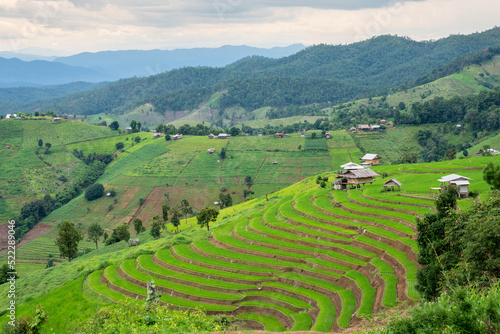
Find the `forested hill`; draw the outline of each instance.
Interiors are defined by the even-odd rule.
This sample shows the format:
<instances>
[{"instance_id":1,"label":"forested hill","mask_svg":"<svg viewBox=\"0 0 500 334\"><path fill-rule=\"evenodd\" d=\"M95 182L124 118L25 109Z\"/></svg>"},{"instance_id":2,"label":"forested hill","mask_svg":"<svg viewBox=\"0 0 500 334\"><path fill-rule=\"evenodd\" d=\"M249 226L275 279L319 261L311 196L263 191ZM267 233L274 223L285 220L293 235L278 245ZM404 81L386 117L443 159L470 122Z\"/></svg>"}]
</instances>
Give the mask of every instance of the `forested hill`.
<instances>
[{"instance_id":1,"label":"forested hill","mask_svg":"<svg viewBox=\"0 0 500 334\"><path fill-rule=\"evenodd\" d=\"M426 75L459 57L488 48L500 46L500 28L495 28L484 32L467 35L456 35L436 41L417 42L405 37L391 36L382 36L349 45L318 45L309 47L289 57L274 59L259 57L247 58L223 68L192 67L175 70L149 77L121 80L88 92L69 95L60 98L23 104L0 105L0 112L5 113L12 110L32 112L36 108L71 114L93 114L103 112L122 113L147 103L152 103L158 112L194 109L207 100L216 91L227 91L221 102L221 109L236 106L252 109L268 106L277 107L327 102L335 103L365 96L377 94L415 80Z\"/></svg>"}]
</instances>

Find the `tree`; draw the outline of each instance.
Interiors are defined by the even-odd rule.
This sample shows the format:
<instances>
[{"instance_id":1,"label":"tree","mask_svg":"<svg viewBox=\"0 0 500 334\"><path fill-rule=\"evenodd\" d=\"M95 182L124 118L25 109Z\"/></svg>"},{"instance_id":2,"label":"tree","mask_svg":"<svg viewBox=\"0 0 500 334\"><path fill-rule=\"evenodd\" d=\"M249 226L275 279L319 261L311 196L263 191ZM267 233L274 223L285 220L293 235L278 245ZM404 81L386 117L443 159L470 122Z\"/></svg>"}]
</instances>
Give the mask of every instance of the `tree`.
<instances>
[{"instance_id":1,"label":"tree","mask_svg":"<svg viewBox=\"0 0 500 334\"><path fill-rule=\"evenodd\" d=\"M45 146L47 150L50 149L51 145L51 143L47 142L46 141Z\"/></svg>"},{"instance_id":2,"label":"tree","mask_svg":"<svg viewBox=\"0 0 500 334\"><path fill-rule=\"evenodd\" d=\"M184 198L181 202L180 209L181 213L182 213L186 220L186 225L187 223L187 215L192 214L193 214L193 210L190 206L188 201L185 199Z\"/></svg>"},{"instance_id":3,"label":"tree","mask_svg":"<svg viewBox=\"0 0 500 334\"><path fill-rule=\"evenodd\" d=\"M451 160L455 159L457 152L455 148L451 148L446 151L445 156L447 160Z\"/></svg>"},{"instance_id":4,"label":"tree","mask_svg":"<svg viewBox=\"0 0 500 334\"><path fill-rule=\"evenodd\" d=\"M227 194L220 193L219 196L219 198L220 204L222 208L227 207L233 206L232 205L232 198L230 194L225 195Z\"/></svg>"},{"instance_id":5,"label":"tree","mask_svg":"<svg viewBox=\"0 0 500 334\"><path fill-rule=\"evenodd\" d=\"M239 135L240 133L240 129L235 127L233 127L229 130L229 134L234 137Z\"/></svg>"},{"instance_id":6,"label":"tree","mask_svg":"<svg viewBox=\"0 0 500 334\"><path fill-rule=\"evenodd\" d=\"M1 268L0 266L0 285L5 283L9 281L6 281L13 276L17 279L19 277L15 274L12 275L7 273L12 272L7 264L3 264Z\"/></svg>"},{"instance_id":7,"label":"tree","mask_svg":"<svg viewBox=\"0 0 500 334\"><path fill-rule=\"evenodd\" d=\"M150 229L150 234L153 238L158 239L161 235L161 228L162 230L161 224L159 220L153 220L153 222Z\"/></svg>"},{"instance_id":8,"label":"tree","mask_svg":"<svg viewBox=\"0 0 500 334\"><path fill-rule=\"evenodd\" d=\"M106 240L106 245L108 245L124 240L125 240L127 243L130 238L130 233L127 225L121 225L113 229L112 235Z\"/></svg>"},{"instance_id":9,"label":"tree","mask_svg":"<svg viewBox=\"0 0 500 334\"><path fill-rule=\"evenodd\" d=\"M73 257L77 254L78 250L78 244L83 238L82 233L75 228L74 223L70 223L69 221L65 220L61 225L58 234L56 238L55 243L59 248L60 253L61 257L68 257L69 263Z\"/></svg>"},{"instance_id":10,"label":"tree","mask_svg":"<svg viewBox=\"0 0 500 334\"><path fill-rule=\"evenodd\" d=\"M209 231L209 226L211 222L215 222L217 219L219 212L216 208L205 207L199 212L197 216L196 215L198 226L199 224L202 229L205 225L206 226L208 231Z\"/></svg>"},{"instance_id":11,"label":"tree","mask_svg":"<svg viewBox=\"0 0 500 334\"><path fill-rule=\"evenodd\" d=\"M98 249L98 242L101 237L104 233L104 229L96 222L90 225L87 232L89 242L90 241L95 242L96 246L96 249Z\"/></svg>"},{"instance_id":12,"label":"tree","mask_svg":"<svg viewBox=\"0 0 500 334\"><path fill-rule=\"evenodd\" d=\"M246 176L244 180L244 181L248 188L250 188L251 187L253 183L252 178L251 176Z\"/></svg>"},{"instance_id":13,"label":"tree","mask_svg":"<svg viewBox=\"0 0 500 334\"><path fill-rule=\"evenodd\" d=\"M99 182L88 187L85 192L85 199L88 201L92 201L99 198L103 196L104 192L104 186L101 184Z\"/></svg>"},{"instance_id":14,"label":"tree","mask_svg":"<svg viewBox=\"0 0 500 334\"><path fill-rule=\"evenodd\" d=\"M220 153L220 157L221 159L225 159L226 155L225 148L222 148Z\"/></svg>"},{"instance_id":15,"label":"tree","mask_svg":"<svg viewBox=\"0 0 500 334\"><path fill-rule=\"evenodd\" d=\"M141 140L140 136L136 136L134 139L135 142L138 143L141 141Z\"/></svg>"},{"instance_id":16,"label":"tree","mask_svg":"<svg viewBox=\"0 0 500 334\"><path fill-rule=\"evenodd\" d=\"M311 139L315 139L317 135L316 136L316 132L313 132L311 136Z\"/></svg>"},{"instance_id":17,"label":"tree","mask_svg":"<svg viewBox=\"0 0 500 334\"><path fill-rule=\"evenodd\" d=\"M491 185L493 189L500 189L500 167L499 165L495 165L491 162L489 162L483 171L483 178L485 182Z\"/></svg>"},{"instance_id":18,"label":"tree","mask_svg":"<svg viewBox=\"0 0 500 334\"><path fill-rule=\"evenodd\" d=\"M171 139L171 136L168 134L165 135L165 140L168 141L172 140Z\"/></svg>"},{"instance_id":19,"label":"tree","mask_svg":"<svg viewBox=\"0 0 500 334\"><path fill-rule=\"evenodd\" d=\"M107 232L104 232L103 237L103 242L107 242L105 241L107 240L109 236Z\"/></svg>"},{"instance_id":20,"label":"tree","mask_svg":"<svg viewBox=\"0 0 500 334\"><path fill-rule=\"evenodd\" d=\"M108 127L112 130L115 131L119 128L119 123L116 121L114 121L110 123Z\"/></svg>"},{"instance_id":21,"label":"tree","mask_svg":"<svg viewBox=\"0 0 500 334\"><path fill-rule=\"evenodd\" d=\"M171 223L176 229L178 232L178 226L180 225L180 221L178 215L179 217L179 213L177 208L172 208L170 212L171 212L172 215L170 221Z\"/></svg>"},{"instance_id":22,"label":"tree","mask_svg":"<svg viewBox=\"0 0 500 334\"><path fill-rule=\"evenodd\" d=\"M141 219L139 218L135 218L133 222L135 231L136 231L136 234L138 234L144 231L145 231L145 226L144 228L143 223Z\"/></svg>"},{"instance_id":23,"label":"tree","mask_svg":"<svg viewBox=\"0 0 500 334\"><path fill-rule=\"evenodd\" d=\"M43 146L43 141L44 140L40 139L38 141L38 146L41 147Z\"/></svg>"},{"instance_id":24,"label":"tree","mask_svg":"<svg viewBox=\"0 0 500 334\"><path fill-rule=\"evenodd\" d=\"M123 142L119 142L115 144L116 149L119 150L123 149L124 145Z\"/></svg>"},{"instance_id":25,"label":"tree","mask_svg":"<svg viewBox=\"0 0 500 334\"><path fill-rule=\"evenodd\" d=\"M163 225L163 227L168 219L169 212L171 209L169 205L168 204L164 204L162 207L162 211Z\"/></svg>"}]
</instances>

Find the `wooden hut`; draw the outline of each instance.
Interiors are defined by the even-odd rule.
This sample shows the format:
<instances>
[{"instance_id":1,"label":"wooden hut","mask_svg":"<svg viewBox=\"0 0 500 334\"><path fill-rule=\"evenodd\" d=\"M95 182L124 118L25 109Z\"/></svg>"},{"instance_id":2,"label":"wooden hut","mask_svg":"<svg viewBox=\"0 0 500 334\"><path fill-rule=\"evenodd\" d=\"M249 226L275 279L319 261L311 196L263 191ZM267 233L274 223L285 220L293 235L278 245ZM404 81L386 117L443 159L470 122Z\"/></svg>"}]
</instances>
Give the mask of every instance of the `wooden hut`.
<instances>
[{"instance_id":1,"label":"wooden hut","mask_svg":"<svg viewBox=\"0 0 500 334\"><path fill-rule=\"evenodd\" d=\"M366 166L366 167L378 165L380 164L380 161L381 157L376 154L366 154L360 159L365 161L361 163L362 166Z\"/></svg>"},{"instance_id":2,"label":"wooden hut","mask_svg":"<svg viewBox=\"0 0 500 334\"><path fill-rule=\"evenodd\" d=\"M375 177L380 175L371 170L372 169L366 168L368 169L360 169L362 170L356 169L348 170L342 173L339 173L337 178L340 179L340 182L336 181L333 184L334 188L343 190L348 188L352 189L354 188L358 188L362 185L368 183L372 184Z\"/></svg>"},{"instance_id":3,"label":"wooden hut","mask_svg":"<svg viewBox=\"0 0 500 334\"><path fill-rule=\"evenodd\" d=\"M395 191L395 187L397 186L398 187L398 191L400 191L400 188L402 185L399 181L394 178L392 178L386 182L382 185L384 187L384 191Z\"/></svg>"}]
</instances>

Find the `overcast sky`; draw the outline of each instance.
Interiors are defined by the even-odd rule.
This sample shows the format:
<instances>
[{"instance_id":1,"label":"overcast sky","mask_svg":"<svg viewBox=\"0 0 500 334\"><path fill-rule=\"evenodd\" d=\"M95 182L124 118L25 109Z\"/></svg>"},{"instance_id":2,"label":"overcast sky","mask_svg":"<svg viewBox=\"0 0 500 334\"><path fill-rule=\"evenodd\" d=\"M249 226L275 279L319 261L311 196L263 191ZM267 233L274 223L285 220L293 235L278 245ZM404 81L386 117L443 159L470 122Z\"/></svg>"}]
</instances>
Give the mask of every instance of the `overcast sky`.
<instances>
[{"instance_id":1,"label":"overcast sky","mask_svg":"<svg viewBox=\"0 0 500 334\"><path fill-rule=\"evenodd\" d=\"M216 47L224 45L245 45L261 47L284 46L297 43L308 45L321 43L334 44L347 44L382 34L397 34L419 40L437 39L452 34L467 34L492 28L500 23L500 0L422 0L391 2L380 0L205 0L60 0L53 1L33 0L0 0L0 51L30 52L47 55L67 55L88 51L136 49L166 49L204 47Z\"/></svg>"}]
</instances>

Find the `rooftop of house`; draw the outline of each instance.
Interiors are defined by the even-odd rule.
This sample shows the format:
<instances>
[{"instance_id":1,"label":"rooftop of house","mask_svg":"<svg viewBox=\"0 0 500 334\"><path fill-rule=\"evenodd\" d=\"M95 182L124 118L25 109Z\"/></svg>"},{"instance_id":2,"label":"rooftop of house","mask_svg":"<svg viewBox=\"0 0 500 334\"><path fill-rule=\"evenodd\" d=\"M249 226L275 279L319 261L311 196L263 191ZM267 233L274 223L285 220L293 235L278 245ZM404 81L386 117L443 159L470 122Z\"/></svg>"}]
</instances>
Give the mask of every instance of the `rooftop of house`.
<instances>
[{"instance_id":1,"label":"rooftop of house","mask_svg":"<svg viewBox=\"0 0 500 334\"><path fill-rule=\"evenodd\" d=\"M455 174L451 174L446 176L445 176L440 179L437 180L440 182L447 182L463 180L465 181L466 180L473 181L473 179L462 176Z\"/></svg>"},{"instance_id":2,"label":"rooftop of house","mask_svg":"<svg viewBox=\"0 0 500 334\"><path fill-rule=\"evenodd\" d=\"M381 157L376 154L366 154L360 159L365 160L367 160L380 159L380 158Z\"/></svg>"}]
</instances>

